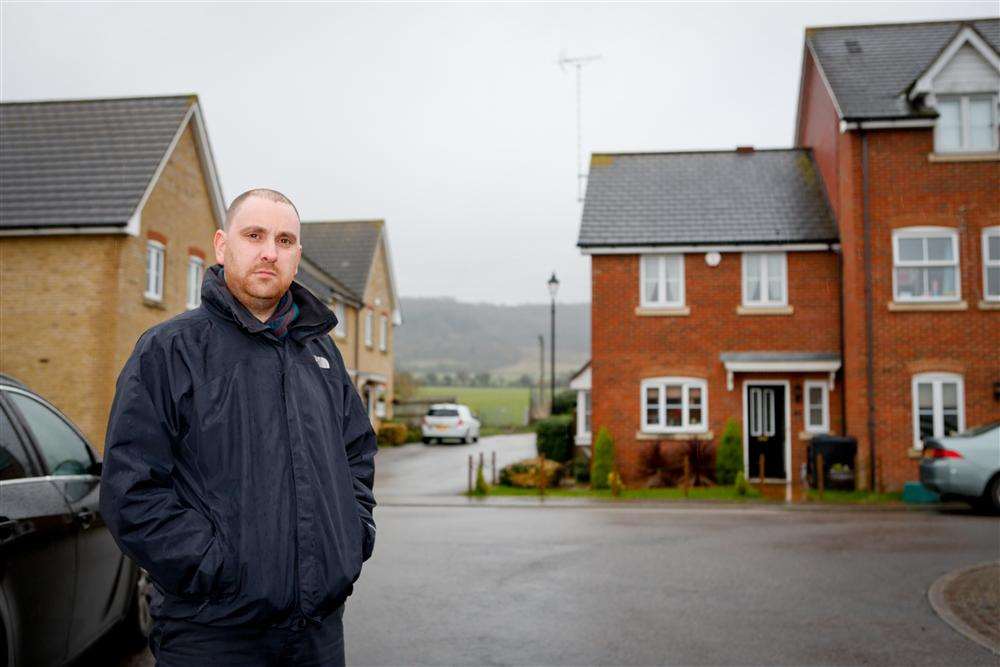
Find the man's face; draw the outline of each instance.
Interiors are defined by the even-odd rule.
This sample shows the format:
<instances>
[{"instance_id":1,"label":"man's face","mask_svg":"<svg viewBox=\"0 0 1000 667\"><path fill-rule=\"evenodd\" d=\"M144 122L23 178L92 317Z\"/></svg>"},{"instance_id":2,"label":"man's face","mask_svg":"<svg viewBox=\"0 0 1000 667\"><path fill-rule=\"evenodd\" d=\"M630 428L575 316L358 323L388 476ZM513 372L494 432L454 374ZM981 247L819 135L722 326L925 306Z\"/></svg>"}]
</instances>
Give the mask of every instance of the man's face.
<instances>
[{"instance_id":1,"label":"man's face","mask_svg":"<svg viewBox=\"0 0 1000 667\"><path fill-rule=\"evenodd\" d=\"M279 299L288 289L296 274L301 255L300 224L293 207L259 197L251 197L241 204L226 231L218 230L215 235L214 244L216 261L224 266L227 286L240 301L268 302Z\"/></svg>"}]
</instances>

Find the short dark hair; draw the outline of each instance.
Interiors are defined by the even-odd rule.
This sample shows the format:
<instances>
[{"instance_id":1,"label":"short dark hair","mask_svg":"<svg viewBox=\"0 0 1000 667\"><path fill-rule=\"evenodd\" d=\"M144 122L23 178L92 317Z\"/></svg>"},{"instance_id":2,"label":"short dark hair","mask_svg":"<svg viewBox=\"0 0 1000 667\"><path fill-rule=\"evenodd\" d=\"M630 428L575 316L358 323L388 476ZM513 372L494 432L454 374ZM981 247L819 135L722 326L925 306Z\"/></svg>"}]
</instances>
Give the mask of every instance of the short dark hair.
<instances>
[{"instance_id":1,"label":"short dark hair","mask_svg":"<svg viewBox=\"0 0 1000 667\"><path fill-rule=\"evenodd\" d=\"M290 199L282 193L272 189L264 188L255 188L242 193L233 200L227 209L225 221L225 228L227 229L241 206L248 198L255 197L265 199L269 201L285 204L293 208L296 214L297 218L301 219L298 210Z\"/></svg>"}]
</instances>

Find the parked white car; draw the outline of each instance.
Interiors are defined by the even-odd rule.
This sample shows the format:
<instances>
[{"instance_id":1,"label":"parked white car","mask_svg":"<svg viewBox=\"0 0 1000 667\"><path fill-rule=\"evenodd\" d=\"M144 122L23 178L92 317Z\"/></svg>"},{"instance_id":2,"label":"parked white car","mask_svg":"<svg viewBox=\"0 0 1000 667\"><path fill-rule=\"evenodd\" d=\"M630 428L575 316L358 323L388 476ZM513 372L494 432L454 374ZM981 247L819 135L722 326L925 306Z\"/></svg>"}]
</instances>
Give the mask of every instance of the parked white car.
<instances>
[{"instance_id":1,"label":"parked white car","mask_svg":"<svg viewBox=\"0 0 1000 667\"><path fill-rule=\"evenodd\" d=\"M953 436L938 437L925 440L920 468L920 479L924 486L946 498L958 497L1000 513L1000 420Z\"/></svg>"},{"instance_id":2,"label":"parked white car","mask_svg":"<svg viewBox=\"0 0 1000 667\"><path fill-rule=\"evenodd\" d=\"M466 405L450 403L432 404L426 415L422 418L421 425L423 443L442 442L446 439L456 439L469 444L478 441L480 432L481 423Z\"/></svg>"}]
</instances>

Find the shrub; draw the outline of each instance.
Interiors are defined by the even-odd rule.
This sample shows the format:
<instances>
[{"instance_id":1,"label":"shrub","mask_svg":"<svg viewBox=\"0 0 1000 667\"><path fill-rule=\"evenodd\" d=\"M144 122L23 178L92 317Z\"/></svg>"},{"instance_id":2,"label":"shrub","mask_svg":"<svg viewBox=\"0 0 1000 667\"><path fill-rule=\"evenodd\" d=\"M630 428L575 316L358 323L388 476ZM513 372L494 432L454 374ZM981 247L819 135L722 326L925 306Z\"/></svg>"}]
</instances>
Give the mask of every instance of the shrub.
<instances>
[{"instance_id":1,"label":"shrub","mask_svg":"<svg viewBox=\"0 0 1000 667\"><path fill-rule=\"evenodd\" d=\"M421 428L418 426L408 426L406 433L406 438L405 442L409 443L414 442L421 442L423 438L423 434Z\"/></svg>"},{"instance_id":2,"label":"shrub","mask_svg":"<svg viewBox=\"0 0 1000 667\"><path fill-rule=\"evenodd\" d=\"M621 496L622 486L621 479L617 472L611 472L608 476L608 483L610 487L612 496L617 497Z\"/></svg>"},{"instance_id":3,"label":"shrub","mask_svg":"<svg viewBox=\"0 0 1000 667\"><path fill-rule=\"evenodd\" d=\"M578 483L585 484L589 483L590 479L590 460L584 457L579 457L573 461L573 474L575 479Z\"/></svg>"},{"instance_id":4,"label":"shrub","mask_svg":"<svg viewBox=\"0 0 1000 667\"><path fill-rule=\"evenodd\" d=\"M548 459L561 463L567 462L572 458L573 448L573 438L572 419L567 416L559 416L541 420L535 424L536 440L536 445L539 455L543 455Z\"/></svg>"},{"instance_id":5,"label":"shrub","mask_svg":"<svg viewBox=\"0 0 1000 667\"><path fill-rule=\"evenodd\" d=\"M740 496L744 496L748 494L750 489L750 486L746 479L742 470L741 470L736 473L735 480L735 485L736 491Z\"/></svg>"},{"instance_id":6,"label":"shrub","mask_svg":"<svg viewBox=\"0 0 1000 667\"><path fill-rule=\"evenodd\" d=\"M477 468L477 472L473 494L479 496L486 496L489 492L489 487L485 481L484 472L484 465L480 463Z\"/></svg>"},{"instance_id":7,"label":"shrub","mask_svg":"<svg viewBox=\"0 0 1000 667\"><path fill-rule=\"evenodd\" d=\"M594 444L593 462L591 474L591 489L609 489L608 477L614 470L614 441L606 427L601 427Z\"/></svg>"},{"instance_id":8,"label":"shrub","mask_svg":"<svg viewBox=\"0 0 1000 667\"><path fill-rule=\"evenodd\" d=\"M499 480L501 485L525 488L533 488L538 486L539 480L539 458L536 457L515 462L502 468L499 475ZM556 462L546 459L544 463L544 473L548 486L557 485L563 474L563 466Z\"/></svg>"},{"instance_id":9,"label":"shrub","mask_svg":"<svg viewBox=\"0 0 1000 667\"><path fill-rule=\"evenodd\" d=\"M565 415L569 414L575 410L577 398L577 392L574 390L563 390L556 393L552 408L552 415Z\"/></svg>"},{"instance_id":10,"label":"shrub","mask_svg":"<svg viewBox=\"0 0 1000 667\"><path fill-rule=\"evenodd\" d=\"M407 427L401 423L387 421L380 424L377 435L377 441L379 445L388 446L396 446L404 444L407 440Z\"/></svg>"},{"instance_id":11,"label":"shrub","mask_svg":"<svg viewBox=\"0 0 1000 667\"><path fill-rule=\"evenodd\" d=\"M735 419L729 418L726 423L717 452L715 467L717 480L720 485L729 485L734 483L738 474L743 473L743 457L740 427Z\"/></svg>"}]
</instances>

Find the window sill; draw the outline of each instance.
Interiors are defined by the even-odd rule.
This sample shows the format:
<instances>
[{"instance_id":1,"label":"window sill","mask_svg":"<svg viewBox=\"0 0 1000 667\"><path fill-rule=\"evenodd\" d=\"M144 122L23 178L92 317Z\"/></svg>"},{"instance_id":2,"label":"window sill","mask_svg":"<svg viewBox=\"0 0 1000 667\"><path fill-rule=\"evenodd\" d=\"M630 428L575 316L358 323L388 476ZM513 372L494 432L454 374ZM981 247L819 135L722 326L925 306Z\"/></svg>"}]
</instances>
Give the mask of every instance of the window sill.
<instances>
[{"instance_id":1,"label":"window sill","mask_svg":"<svg viewBox=\"0 0 1000 667\"><path fill-rule=\"evenodd\" d=\"M996 152L978 152L956 153L932 153L928 154L928 161L937 163L958 162L971 162L1000 161L1000 151Z\"/></svg>"},{"instance_id":2,"label":"window sill","mask_svg":"<svg viewBox=\"0 0 1000 667\"><path fill-rule=\"evenodd\" d=\"M636 316L688 316L690 313L690 307L658 307L640 306L635 309Z\"/></svg>"},{"instance_id":3,"label":"window sill","mask_svg":"<svg viewBox=\"0 0 1000 667\"><path fill-rule=\"evenodd\" d=\"M922 449L915 448L911 448L907 450L907 455L909 459L922 459L923 455Z\"/></svg>"},{"instance_id":4,"label":"window sill","mask_svg":"<svg viewBox=\"0 0 1000 667\"><path fill-rule=\"evenodd\" d=\"M739 315L788 315L793 314L794 309L791 305L781 306L741 306L736 307L736 313Z\"/></svg>"},{"instance_id":5,"label":"window sill","mask_svg":"<svg viewBox=\"0 0 1000 667\"><path fill-rule=\"evenodd\" d=\"M166 307L162 300L156 300L151 298L147 296L143 296L143 303L145 306L162 310L166 310Z\"/></svg>"},{"instance_id":6,"label":"window sill","mask_svg":"<svg viewBox=\"0 0 1000 667\"><path fill-rule=\"evenodd\" d=\"M575 444L580 446L584 445L588 445L592 444L592 433L586 433L584 434L575 436Z\"/></svg>"},{"instance_id":7,"label":"window sill","mask_svg":"<svg viewBox=\"0 0 1000 667\"><path fill-rule=\"evenodd\" d=\"M888 310L896 312L931 311L961 311L969 309L966 301L962 300L960 301L955 301L935 302L931 301L925 302L904 302L894 301L888 302Z\"/></svg>"},{"instance_id":8,"label":"window sill","mask_svg":"<svg viewBox=\"0 0 1000 667\"><path fill-rule=\"evenodd\" d=\"M981 310L1000 310L1000 301L989 301L981 300L978 304L978 308Z\"/></svg>"},{"instance_id":9,"label":"window sill","mask_svg":"<svg viewBox=\"0 0 1000 667\"><path fill-rule=\"evenodd\" d=\"M665 433L638 431L635 436L637 440L673 440L677 441L698 440L712 440L714 436L712 431L689 432L675 432Z\"/></svg>"}]
</instances>

